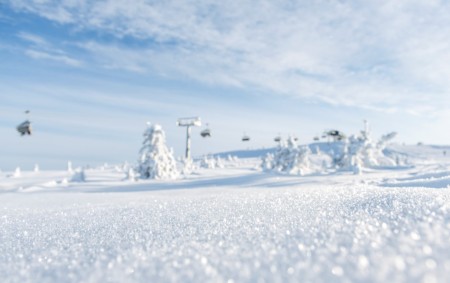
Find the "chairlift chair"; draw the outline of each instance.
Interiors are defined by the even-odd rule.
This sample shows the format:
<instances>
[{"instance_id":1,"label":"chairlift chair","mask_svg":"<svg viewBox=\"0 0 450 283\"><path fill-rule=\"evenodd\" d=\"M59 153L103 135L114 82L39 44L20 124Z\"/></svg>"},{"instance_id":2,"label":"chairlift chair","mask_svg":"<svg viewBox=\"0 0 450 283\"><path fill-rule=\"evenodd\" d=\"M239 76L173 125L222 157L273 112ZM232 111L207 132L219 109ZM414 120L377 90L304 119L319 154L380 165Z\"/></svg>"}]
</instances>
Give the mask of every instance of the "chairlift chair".
<instances>
[{"instance_id":1,"label":"chairlift chair","mask_svg":"<svg viewBox=\"0 0 450 283\"><path fill-rule=\"evenodd\" d=\"M276 142L280 142L281 140L281 135L280 134L274 138L275 143Z\"/></svg>"},{"instance_id":2,"label":"chairlift chair","mask_svg":"<svg viewBox=\"0 0 450 283\"><path fill-rule=\"evenodd\" d=\"M20 136L28 135L26 134L31 135L32 130L31 129L31 122L27 119L16 127L17 131L22 135ZM30 110L26 110L24 113L28 116L29 116Z\"/></svg>"},{"instance_id":3,"label":"chairlift chair","mask_svg":"<svg viewBox=\"0 0 450 283\"><path fill-rule=\"evenodd\" d=\"M250 141L250 137L248 135L244 134L243 138L242 136L242 141L245 142Z\"/></svg>"},{"instance_id":4,"label":"chairlift chair","mask_svg":"<svg viewBox=\"0 0 450 283\"><path fill-rule=\"evenodd\" d=\"M208 124L206 124L207 128L202 131L201 130L200 136L204 138L211 137L211 131L208 126Z\"/></svg>"},{"instance_id":5,"label":"chairlift chair","mask_svg":"<svg viewBox=\"0 0 450 283\"><path fill-rule=\"evenodd\" d=\"M345 139L345 134L338 130L329 130L324 132L324 135L328 137L332 137L335 141L340 141Z\"/></svg>"},{"instance_id":6,"label":"chairlift chair","mask_svg":"<svg viewBox=\"0 0 450 283\"><path fill-rule=\"evenodd\" d=\"M17 126L17 130L21 135L22 136L27 135L25 134L31 135L31 123L28 119Z\"/></svg>"}]
</instances>

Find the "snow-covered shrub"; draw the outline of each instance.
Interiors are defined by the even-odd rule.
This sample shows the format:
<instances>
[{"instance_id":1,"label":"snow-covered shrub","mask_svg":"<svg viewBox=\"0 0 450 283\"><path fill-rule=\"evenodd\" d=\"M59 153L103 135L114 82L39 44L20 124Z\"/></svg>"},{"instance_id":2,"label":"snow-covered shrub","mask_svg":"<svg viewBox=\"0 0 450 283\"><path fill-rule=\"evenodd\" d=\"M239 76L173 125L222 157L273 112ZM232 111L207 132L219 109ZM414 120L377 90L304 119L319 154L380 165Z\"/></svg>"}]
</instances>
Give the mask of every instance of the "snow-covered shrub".
<instances>
[{"instance_id":1,"label":"snow-covered shrub","mask_svg":"<svg viewBox=\"0 0 450 283\"><path fill-rule=\"evenodd\" d=\"M71 178L70 182L84 182L86 181L86 177L85 174L84 169L80 168L78 168L74 173Z\"/></svg>"},{"instance_id":2,"label":"snow-covered shrub","mask_svg":"<svg viewBox=\"0 0 450 283\"><path fill-rule=\"evenodd\" d=\"M216 168L216 160L213 158L207 158L209 157L205 155L201 161L200 162L200 166L201 168L212 169Z\"/></svg>"},{"instance_id":3,"label":"snow-covered shrub","mask_svg":"<svg viewBox=\"0 0 450 283\"><path fill-rule=\"evenodd\" d=\"M132 167L130 165L126 160L120 167L122 171L122 172L126 172L130 170L129 169Z\"/></svg>"},{"instance_id":4,"label":"snow-covered shrub","mask_svg":"<svg viewBox=\"0 0 450 283\"><path fill-rule=\"evenodd\" d=\"M239 160L240 159L236 156L228 155L227 158L228 161L233 162L238 162Z\"/></svg>"},{"instance_id":5,"label":"snow-covered shrub","mask_svg":"<svg viewBox=\"0 0 450 283\"><path fill-rule=\"evenodd\" d=\"M224 165L221 158L218 156L217 156L215 160L215 166L218 168L224 168Z\"/></svg>"},{"instance_id":6,"label":"snow-covered shrub","mask_svg":"<svg viewBox=\"0 0 450 283\"><path fill-rule=\"evenodd\" d=\"M70 173L72 173L73 172L72 163L71 161L68 161L67 167L67 171Z\"/></svg>"},{"instance_id":7,"label":"snow-covered shrub","mask_svg":"<svg viewBox=\"0 0 450 283\"><path fill-rule=\"evenodd\" d=\"M133 168L128 168L128 170L126 172L125 180L132 181L136 181L137 177L136 175L137 175Z\"/></svg>"},{"instance_id":8,"label":"snow-covered shrub","mask_svg":"<svg viewBox=\"0 0 450 283\"><path fill-rule=\"evenodd\" d=\"M373 141L369 130L367 124L366 125L365 130L361 131L360 136L352 135L342 143L340 143L340 146L335 147L336 151L331 151L331 155L335 164L338 169L352 171L356 174L362 173L362 168L373 168L385 166L393 166L397 165L396 160L389 157L383 152L388 142L393 139L397 134L393 132L383 136L379 141Z\"/></svg>"},{"instance_id":9,"label":"snow-covered shrub","mask_svg":"<svg viewBox=\"0 0 450 283\"><path fill-rule=\"evenodd\" d=\"M274 155L272 153L268 153L265 157L262 158L262 162L261 167L263 171L271 171L273 168L273 161Z\"/></svg>"},{"instance_id":10,"label":"snow-covered shrub","mask_svg":"<svg viewBox=\"0 0 450 283\"><path fill-rule=\"evenodd\" d=\"M140 151L140 158L138 162L138 172L141 178L150 179L173 179L177 177L179 173L176 167L176 162L174 158L173 153L165 144L165 134L160 125L147 123L149 124L143 135L144 137L143 145Z\"/></svg>"},{"instance_id":11,"label":"snow-covered shrub","mask_svg":"<svg viewBox=\"0 0 450 283\"><path fill-rule=\"evenodd\" d=\"M17 167L14 172L12 176L12 177L16 178L21 177L21 171L20 167Z\"/></svg>"},{"instance_id":12,"label":"snow-covered shrub","mask_svg":"<svg viewBox=\"0 0 450 283\"><path fill-rule=\"evenodd\" d=\"M311 150L306 146L298 146L294 138L290 138L284 143L280 144L280 145L273 155L269 154L263 158L261 166L263 170L296 175L301 175L321 172L326 169L323 167L324 161L321 155L317 155L316 158L312 158Z\"/></svg>"},{"instance_id":13,"label":"snow-covered shrub","mask_svg":"<svg viewBox=\"0 0 450 283\"><path fill-rule=\"evenodd\" d=\"M235 167L240 165L240 159L236 156L231 155L227 155L226 159L227 163L227 167Z\"/></svg>"},{"instance_id":14,"label":"snow-covered shrub","mask_svg":"<svg viewBox=\"0 0 450 283\"><path fill-rule=\"evenodd\" d=\"M197 167L192 160L193 159L181 159L182 169L181 168L181 173L184 175L188 175L192 174L193 171L197 169Z\"/></svg>"}]
</instances>

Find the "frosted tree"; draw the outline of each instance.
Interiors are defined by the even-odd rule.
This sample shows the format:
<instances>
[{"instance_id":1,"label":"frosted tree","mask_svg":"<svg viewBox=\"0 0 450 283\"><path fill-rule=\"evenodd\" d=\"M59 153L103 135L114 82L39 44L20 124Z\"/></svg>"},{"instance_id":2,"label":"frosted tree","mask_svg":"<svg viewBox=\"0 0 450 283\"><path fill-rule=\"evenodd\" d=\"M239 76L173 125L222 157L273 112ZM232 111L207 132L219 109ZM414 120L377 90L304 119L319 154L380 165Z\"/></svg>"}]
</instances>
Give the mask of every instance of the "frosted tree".
<instances>
[{"instance_id":1,"label":"frosted tree","mask_svg":"<svg viewBox=\"0 0 450 283\"><path fill-rule=\"evenodd\" d=\"M17 167L14 172L12 176L16 178L21 177L21 171L20 167Z\"/></svg>"},{"instance_id":2,"label":"frosted tree","mask_svg":"<svg viewBox=\"0 0 450 283\"><path fill-rule=\"evenodd\" d=\"M74 172L73 171L72 162L70 161L68 161L67 166L67 171L70 173Z\"/></svg>"},{"instance_id":3,"label":"frosted tree","mask_svg":"<svg viewBox=\"0 0 450 283\"><path fill-rule=\"evenodd\" d=\"M70 182L84 182L86 181L86 177L85 172L83 168L77 168L74 172L74 173L71 178Z\"/></svg>"},{"instance_id":4,"label":"frosted tree","mask_svg":"<svg viewBox=\"0 0 450 283\"><path fill-rule=\"evenodd\" d=\"M224 168L224 165L221 158L218 156L217 156L215 160L216 163L216 167L219 168Z\"/></svg>"},{"instance_id":5,"label":"frosted tree","mask_svg":"<svg viewBox=\"0 0 450 283\"><path fill-rule=\"evenodd\" d=\"M182 159L181 160L182 165L181 170L181 174L186 175L184 176L192 174L197 168L196 163L195 165L191 158L185 159L184 158Z\"/></svg>"},{"instance_id":6,"label":"frosted tree","mask_svg":"<svg viewBox=\"0 0 450 283\"><path fill-rule=\"evenodd\" d=\"M371 134L367 121L365 121L365 128L358 136L354 135L350 136L345 142L343 151L336 155L334 159L336 160L339 167L344 170L350 170L357 174L361 173L362 168L370 168L382 166L394 166L396 162L384 154L384 150L388 142L392 140L396 136L395 132L384 135L378 142L372 141Z\"/></svg>"},{"instance_id":7,"label":"frosted tree","mask_svg":"<svg viewBox=\"0 0 450 283\"><path fill-rule=\"evenodd\" d=\"M310 169L310 165L309 156L312 153L308 147L298 147L294 138L290 137L286 143L280 145L277 150L273 155L268 155L263 159L262 166L263 170L268 171L273 171L283 173L301 175L309 173Z\"/></svg>"},{"instance_id":8,"label":"frosted tree","mask_svg":"<svg viewBox=\"0 0 450 283\"><path fill-rule=\"evenodd\" d=\"M274 155L272 153L268 153L265 157L262 158L262 162L261 166L263 171L271 171L273 169L274 161L273 162Z\"/></svg>"},{"instance_id":9,"label":"frosted tree","mask_svg":"<svg viewBox=\"0 0 450 283\"><path fill-rule=\"evenodd\" d=\"M130 167L126 172L125 180L132 181L136 181L136 174L133 168Z\"/></svg>"},{"instance_id":10,"label":"frosted tree","mask_svg":"<svg viewBox=\"0 0 450 283\"><path fill-rule=\"evenodd\" d=\"M202 168L213 169L216 167L216 162L214 158L209 158L206 154L201 161L200 164L200 165Z\"/></svg>"},{"instance_id":11,"label":"frosted tree","mask_svg":"<svg viewBox=\"0 0 450 283\"><path fill-rule=\"evenodd\" d=\"M173 153L166 145L165 134L160 125L148 123L148 126L143 135L144 137L143 145L140 151L140 157L138 163L138 172L141 178L150 179L173 179L177 177L179 173L176 167L176 162L174 158Z\"/></svg>"}]
</instances>

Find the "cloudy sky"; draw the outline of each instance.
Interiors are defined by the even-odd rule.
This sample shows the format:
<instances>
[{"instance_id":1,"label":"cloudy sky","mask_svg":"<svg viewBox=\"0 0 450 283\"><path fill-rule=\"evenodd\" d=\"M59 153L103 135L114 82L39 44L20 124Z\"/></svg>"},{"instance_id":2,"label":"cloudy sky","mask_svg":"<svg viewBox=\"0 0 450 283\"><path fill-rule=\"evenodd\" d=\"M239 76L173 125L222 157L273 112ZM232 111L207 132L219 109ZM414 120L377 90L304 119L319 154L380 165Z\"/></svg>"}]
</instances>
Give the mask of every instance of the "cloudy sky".
<instances>
[{"instance_id":1,"label":"cloudy sky","mask_svg":"<svg viewBox=\"0 0 450 283\"><path fill-rule=\"evenodd\" d=\"M168 143L178 156L183 154L184 130L174 125L178 117L199 116L210 125L214 137L204 140L199 137L200 129L194 129L193 155L236 149L274 146L275 135L295 135L305 144L325 129L338 128L348 134L357 133L362 127L364 118L370 120L375 137L390 131L398 131L398 142L417 143L450 144L450 134L448 130L450 95L450 2L429 0L346 0L252 1L168 0L162 1L126 0L2 0L0 7L0 169L9 170L17 166L30 169L36 162L47 168L62 168L69 159L78 164L127 161L135 162L146 121L160 123L167 132ZM23 120L29 108L36 133L30 137L18 137L14 127ZM251 142L243 144L240 139L244 132L252 137Z\"/></svg>"}]
</instances>

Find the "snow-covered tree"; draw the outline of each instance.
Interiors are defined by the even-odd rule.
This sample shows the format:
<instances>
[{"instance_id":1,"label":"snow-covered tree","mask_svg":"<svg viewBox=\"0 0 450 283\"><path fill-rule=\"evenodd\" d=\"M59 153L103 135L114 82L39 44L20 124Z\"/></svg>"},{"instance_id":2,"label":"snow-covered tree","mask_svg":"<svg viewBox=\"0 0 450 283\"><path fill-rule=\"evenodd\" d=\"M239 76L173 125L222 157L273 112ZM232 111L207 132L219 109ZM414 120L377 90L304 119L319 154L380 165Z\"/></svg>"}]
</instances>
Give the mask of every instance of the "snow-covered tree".
<instances>
[{"instance_id":1,"label":"snow-covered tree","mask_svg":"<svg viewBox=\"0 0 450 283\"><path fill-rule=\"evenodd\" d=\"M125 180L132 181L136 181L136 174L133 168L128 168L128 170L126 172Z\"/></svg>"},{"instance_id":2,"label":"snow-covered tree","mask_svg":"<svg viewBox=\"0 0 450 283\"><path fill-rule=\"evenodd\" d=\"M20 167L17 167L14 172L12 176L15 178L21 177L21 171Z\"/></svg>"},{"instance_id":3,"label":"snow-covered tree","mask_svg":"<svg viewBox=\"0 0 450 283\"><path fill-rule=\"evenodd\" d=\"M172 179L177 177L179 173L176 167L176 162L173 155L173 151L166 146L165 134L160 125L148 123L148 126L143 135L144 137L143 145L140 151L140 157L138 163L138 172L141 178L150 179Z\"/></svg>"},{"instance_id":4,"label":"snow-covered tree","mask_svg":"<svg viewBox=\"0 0 450 283\"><path fill-rule=\"evenodd\" d=\"M296 143L294 138L290 137L285 143L281 144L273 155L267 155L263 160L262 166L263 170L290 174L301 175L311 172L309 156L311 152L309 148L305 146L299 147Z\"/></svg>"},{"instance_id":5,"label":"snow-covered tree","mask_svg":"<svg viewBox=\"0 0 450 283\"><path fill-rule=\"evenodd\" d=\"M216 160L213 158L209 158L206 154L200 162L200 167L210 169L214 169L216 166Z\"/></svg>"},{"instance_id":6,"label":"snow-covered tree","mask_svg":"<svg viewBox=\"0 0 450 283\"><path fill-rule=\"evenodd\" d=\"M215 160L216 166L218 168L224 168L224 165L222 160L218 155Z\"/></svg>"},{"instance_id":7,"label":"snow-covered tree","mask_svg":"<svg viewBox=\"0 0 450 283\"><path fill-rule=\"evenodd\" d=\"M335 163L340 169L353 171L356 174L361 173L362 168L370 168L382 166L394 166L396 162L384 154L385 145L396 136L395 132L384 135L378 142L372 140L370 131L367 122L365 122L365 128L358 136L354 135L350 136L343 144L342 150L335 153L333 157Z\"/></svg>"},{"instance_id":8,"label":"snow-covered tree","mask_svg":"<svg viewBox=\"0 0 450 283\"><path fill-rule=\"evenodd\" d=\"M85 172L83 168L77 168L71 178L70 182L84 182L86 181L86 177Z\"/></svg>"},{"instance_id":9,"label":"snow-covered tree","mask_svg":"<svg viewBox=\"0 0 450 283\"><path fill-rule=\"evenodd\" d=\"M186 176L192 174L197 168L196 164L193 162L191 158L185 159L186 158L181 158L180 161L182 165L181 170L181 174Z\"/></svg>"}]
</instances>

